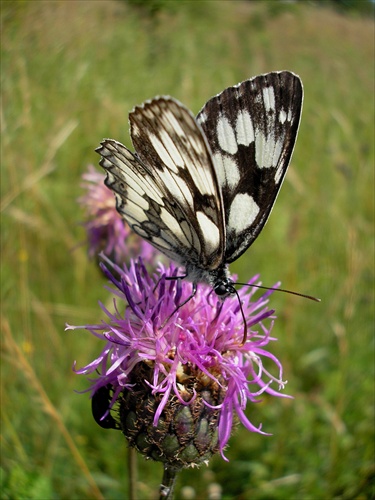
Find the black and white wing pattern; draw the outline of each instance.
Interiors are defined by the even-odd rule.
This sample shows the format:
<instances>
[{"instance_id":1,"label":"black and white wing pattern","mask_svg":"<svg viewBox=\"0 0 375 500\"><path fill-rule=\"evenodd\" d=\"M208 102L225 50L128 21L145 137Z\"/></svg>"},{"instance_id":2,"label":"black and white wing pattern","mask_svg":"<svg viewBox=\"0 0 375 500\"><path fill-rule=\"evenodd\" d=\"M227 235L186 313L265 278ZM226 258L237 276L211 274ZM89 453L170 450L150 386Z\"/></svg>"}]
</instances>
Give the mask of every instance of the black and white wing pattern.
<instances>
[{"instance_id":1,"label":"black and white wing pattern","mask_svg":"<svg viewBox=\"0 0 375 500\"><path fill-rule=\"evenodd\" d=\"M223 260L225 244L224 216L221 195L212 160L211 153L204 136L191 113L179 102L169 97L159 97L145 103L132 111L129 116L131 137L136 153L130 151L119 142L109 139L104 140L97 150L102 157L100 164L107 171L106 185L115 192L117 209L133 230L173 260L184 265L188 274L198 268L209 272L219 267ZM190 277L194 282L197 278L191 275Z\"/></svg>"},{"instance_id":2,"label":"black and white wing pattern","mask_svg":"<svg viewBox=\"0 0 375 500\"><path fill-rule=\"evenodd\" d=\"M303 98L303 90L301 80L293 73L282 71L258 76L227 89L207 102L196 118L201 127L210 146L223 199L225 214L226 238L225 261L229 263L237 259L253 242L266 222L274 204L289 164L298 132Z\"/></svg>"},{"instance_id":3,"label":"black and white wing pattern","mask_svg":"<svg viewBox=\"0 0 375 500\"><path fill-rule=\"evenodd\" d=\"M185 266L187 277L195 284L202 282L210 284L218 295L224 297L235 292L226 265L237 259L255 240L269 216L285 175L293 150L298 131L303 98L302 84L300 78L287 70L258 76L227 89L207 102L196 118L179 102L169 97L159 97L138 106L129 115L130 131L135 153L116 141L109 139L103 141L97 151L102 157L100 163L107 173L106 185L115 192L118 210L133 230L175 261Z\"/></svg>"}]
</instances>

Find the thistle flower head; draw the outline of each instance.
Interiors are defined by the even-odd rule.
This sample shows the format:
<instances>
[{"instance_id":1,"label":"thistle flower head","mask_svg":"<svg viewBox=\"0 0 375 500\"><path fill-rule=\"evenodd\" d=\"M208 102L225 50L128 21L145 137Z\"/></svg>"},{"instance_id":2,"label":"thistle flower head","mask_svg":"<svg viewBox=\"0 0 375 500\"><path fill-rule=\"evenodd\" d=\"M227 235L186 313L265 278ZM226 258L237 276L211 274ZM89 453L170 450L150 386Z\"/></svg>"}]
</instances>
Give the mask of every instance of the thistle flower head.
<instances>
[{"instance_id":1,"label":"thistle flower head","mask_svg":"<svg viewBox=\"0 0 375 500\"><path fill-rule=\"evenodd\" d=\"M149 243L132 232L124 220L116 210L116 205L115 198L112 191L104 185L105 175L99 172L90 164L87 170L82 176L83 181L82 186L86 191L85 195L79 198L79 202L85 211L86 219L84 226L86 230L89 256L92 258L97 256L101 252L113 259L117 263L128 262L137 255L142 254L144 258L145 262L153 262L156 251Z\"/></svg>"},{"instance_id":2,"label":"thistle flower head","mask_svg":"<svg viewBox=\"0 0 375 500\"><path fill-rule=\"evenodd\" d=\"M244 287L238 291L241 305L236 297L219 300L207 286L199 285L196 295L190 299L192 287L189 282L174 278L179 272L172 264L168 269L160 265L157 273L151 276L141 261L131 262L130 266L121 268L104 257L106 265L101 264L103 271L112 284L111 290L114 295L114 313L101 304L107 319L98 324L77 327L67 326L68 329L83 328L105 341L104 347L99 357L83 368L76 370L78 374L97 374L90 387L94 403L98 404L104 426L121 428L131 444L147 456L180 467L201 463L219 450L222 454L230 436L234 420L239 420L248 430L263 433L260 428L252 424L245 414L246 404L256 402L262 393L283 396L279 391L284 387L281 365L274 355L266 350L267 344L274 339L270 336L275 312L267 307L269 292L254 300L254 288ZM277 375L272 376L262 364L266 358L275 364ZM240 306L247 320L248 333L246 343L242 343L244 327ZM113 419L108 410L119 404L117 419ZM257 282L255 276L248 284ZM269 326L263 323L269 317Z\"/></svg>"}]
</instances>

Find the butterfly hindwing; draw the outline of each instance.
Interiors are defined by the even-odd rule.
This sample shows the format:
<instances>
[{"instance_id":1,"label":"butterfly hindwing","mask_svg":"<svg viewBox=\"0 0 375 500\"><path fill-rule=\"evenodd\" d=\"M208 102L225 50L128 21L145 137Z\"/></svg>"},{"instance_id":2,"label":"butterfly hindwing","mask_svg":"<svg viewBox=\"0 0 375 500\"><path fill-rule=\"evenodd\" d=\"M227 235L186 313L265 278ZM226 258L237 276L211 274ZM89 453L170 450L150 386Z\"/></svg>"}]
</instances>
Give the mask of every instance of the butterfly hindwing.
<instances>
[{"instance_id":1,"label":"butterfly hindwing","mask_svg":"<svg viewBox=\"0 0 375 500\"><path fill-rule=\"evenodd\" d=\"M270 73L253 78L227 89L207 102L196 118L202 128L210 146L222 195L225 214L226 239L225 262L231 262L237 259L253 242L263 227L272 209L286 172L293 150L298 130L302 105L303 95L302 83L299 77L287 71Z\"/></svg>"},{"instance_id":2,"label":"butterfly hindwing","mask_svg":"<svg viewBox=\"0 0 375 500\"><path fill-rule=\"evenodd\" d=\"M209 149L205 138L191 113L183 106L172 98L161 97L146 102L132 111L129 116L131 136L136 153L132 153L124 146L116 141L108 139L103 141L97 151L102 157L100 164L107 172L106 184L116 193L117 208L133 230L175 261L204 269L215 269L223 261L225 238L225 231L221 196Z\"/></svg>"},{"instance_id":3,"label":"butterfly hindwing","mask_svg":"<svg viewBox=\"0 0 375 500\"><path fill-rule=\"evenodd\" d=\"M151 210L154 203L161 204L162 200L159 191L145 165L140 162L136 155L131 152L123 144L111 139L104 139L97 151L101 156L100 164L106 171L107 175L105 183L114 193L116 198L116 208L132 229L148 241L152 240L153 236L150 230L146 231L142 226L149 220L145 212ZM156 237L154 243L156 247Z\"/></svg>"}]
</instances>

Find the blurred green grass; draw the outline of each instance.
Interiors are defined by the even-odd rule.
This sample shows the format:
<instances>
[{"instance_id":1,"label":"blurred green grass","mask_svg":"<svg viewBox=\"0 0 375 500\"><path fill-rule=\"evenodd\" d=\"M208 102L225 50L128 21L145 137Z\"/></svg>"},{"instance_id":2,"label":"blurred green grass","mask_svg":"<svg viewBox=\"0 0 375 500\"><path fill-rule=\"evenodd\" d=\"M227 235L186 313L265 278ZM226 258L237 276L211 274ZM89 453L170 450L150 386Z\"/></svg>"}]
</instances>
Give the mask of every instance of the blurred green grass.
<instances>
[{"instance_id":1,"label":"blurred green grass","mask_svg":"<svg viewBox=\"0 0 375 500\"><path fill-rule=\"evenodd\" d=\"M99 163L93 151L103 137L113 137L129 145L127 114L134 105L158 94L171 94L196 113L209 97L242 80L266 71L288 69L300 74L306 91L301 128L291 168L268 224L250 251L230 268L244 280L259 272L265 285L281 280L284 287L322 297L321 305L276 293L270 302L279 315L273 333L280 339L273 349L283 363L291 401L268 399L248 410L253 421L274 437L257 436L239 428L229 443L229 464L216 457L208 467L183 472L178 482L177 499L182 485L195 484L197 498L207 498L207 483L220 482L224 498L283 499L373 498L374 466L374 225L374 21L303 3L227 1L201 2L162 2L158 12L120 1L44 2L2 2L2 105L1 192L2 238L1 244L2 340L2 499L127 498L126 446L115 431L104 431L93 422L88 396L75 393L86 389L87 381L71 372L74 359L80 367L98 355L100 344L86 334L64 332L65 321L74 324L94 323L101 317L96 301L109 299L94 263L87 261L80 210L75 200L81 195L80 178L88 163ZM139 460L139 498L153 498L161 477L161 465Z\"/></svg>"}]
</instances>

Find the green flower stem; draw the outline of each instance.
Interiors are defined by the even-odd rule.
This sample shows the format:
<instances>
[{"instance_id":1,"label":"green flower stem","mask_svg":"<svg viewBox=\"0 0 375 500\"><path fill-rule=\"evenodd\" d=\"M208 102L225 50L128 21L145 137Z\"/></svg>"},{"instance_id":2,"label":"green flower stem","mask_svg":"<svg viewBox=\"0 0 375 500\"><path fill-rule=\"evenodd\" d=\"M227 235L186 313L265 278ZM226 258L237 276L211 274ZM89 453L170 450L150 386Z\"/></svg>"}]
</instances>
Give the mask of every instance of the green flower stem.
<instances>
[{"instance_id":1,"label":"green flower stem","mask_svg":"<svg viewBox=\"0 0 375 500\"><path fill-rule=\"evenodd\" d=\"M137 461L136 450L130 446L128 449L128 475L129 481L128 486L129 500L136 500L136 496L137 474Z\"/></svg>"},{"instance_id":2,"label":"green flower stem","mask_svg":"<svg viewBox=\"0 0 375 500\"><path fill-rule=\"evenodd\" d=\"M165 464L164 469L163 479L160 488L160 493L159 500L173 500L174 490L177 474L180 469L166 465Z\"/></svg>"}]
</instances>

